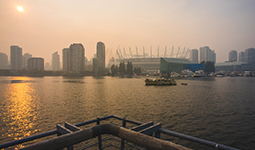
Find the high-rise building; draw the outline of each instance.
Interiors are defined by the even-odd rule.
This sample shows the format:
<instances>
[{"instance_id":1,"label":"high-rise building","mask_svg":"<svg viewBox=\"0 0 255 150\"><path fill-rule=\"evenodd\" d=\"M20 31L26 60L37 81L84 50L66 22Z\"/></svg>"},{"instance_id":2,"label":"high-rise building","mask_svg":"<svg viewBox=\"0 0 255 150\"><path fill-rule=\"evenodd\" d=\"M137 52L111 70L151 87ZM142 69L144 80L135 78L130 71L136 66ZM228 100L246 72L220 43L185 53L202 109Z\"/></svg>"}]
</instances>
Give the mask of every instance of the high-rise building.
<instances>
[{"instance_id":1,"label":"high-rise building","mask_svg":"<svg viewBox=\"0 0 255 150\"><path fill-rule=\"evenodd\" d=\"M59 70L60 70L60 62L58 52L56 52L52 54L52 70L56 71Z\"/></svg>"},{"instance_id":2,"label":"high-rise building","mask_svg":"<svg viewBox=\"0 0 255 150\"><path fill-rule=\"evenodd\" d=\"M93 58L93 72L96 76L99 70L99 66L98 61L99 63L98 58Z\"/></svg>"},{"instance_id":3,"label":"high-rise building","mask_svg":"<svg viewBox=\"0 0 255 150\"><path fill-rule=\"evenodd\" d=\"M11 69L16 70L21 70L22 68L22 48L18 47L20 46L15 46L13 44L10 48L10 59Z\"/></svg>"},{"instance_id":4,"label":"high-rise building","mask_svg":"<svg viewBox=\"0 0 255 150\"><path fill-rule=\"evenodd\" d=\"M63 58L63 71L71 72L75 72L84 71L84 58L85 50L82 44L80 42L79 44L73 43L75 44L71 44L69 48L64 48L62 52Z\"/></svg>"},{"instance_id":5,"label":"high-rise building","mask_svg":"<svg viewBox=\"0 0 255 150\"><path fill-rule=\"evenodd\" d=\"M239 55L239 62L245 62L245 53L244 52L240 52Z\"/></svg>"},{"instance_id":6,"label":"high-rise building","mask_svg":"<svg viewBox=\"0 0 255 150\"><path fill-rule=\"evenodd\" d=\"M97 52L98 66L98 71L104 71L105 69L105 47L104 43L100 41L100 42L97 43Z\"/></svg>"},{"instance_id":7,"label":"high-rise building","mask_svg":"<svg viewBox=\"0 0 255 150\"><path fill-rule=\"evenodd\" d=\"M255 62L255 49L253 48L248 48L250 49L246 49L245 52L245 62L250 63L251 63Z\"/></svg>"},{"instance_id":8,"label":"high-rise building","mask_svg":"<svg viewBox=\"0 0 255 150\"><path fill-rule=\"evenodd\" d=\"M229 62L236 62L237 60L237 51L235 50L231 50L229 53Z\"/></svg>"},{"instance_id":9,"label":"high-rise building","mask_svg":"<svg viewBox=\"0 0 255 150\"><path fill-rule=\"evenodd\" d=\"M45 70L52 70L52 68L49 62L46 62L45 65Z\"/></svg>"},{"instance_id":10,"label":"high-rise building","mask_svg":"<svg viewBox=\"0 0 255 150\"><path fill-rule=\"evenodd\" d=\"M203 46L205 47L200 47L200 62L204 62L203 61L205 62L210 61L216 63L216 55L213 49L212 51L208 46Z\"/></svg>"},{"instance_id":11,"label":"high-rise building","mask_svg":"<svg viewBox=\"0 0 255 150\"><path fill-rule=\"evenodd\" d=\"M192 49L190 52L190 61L194 63L198 63L198 50L196 49Z\"/></svg>"},{"instance_id":12,"label":"high-rise building","mask_svg":"<svg viewBox=\"0 0 255 150\"><path fill-rule=\"evenodd\" d=\"M31 57L33 58L29 58L27 62L27 67L29 71L33 70L34 69L40 70L44 70L44 59L39 57Z\"/></svg>"},{"instance_id":13,"label":"high-rise building","mask_svg":"<svg viewBox=\"0 0 255 150\"><path fill-rule=\"evenodd\" d=\"M1 53L0 51L0 69L7 69L8 63L8 57L5 53Z\"/></svg>"},{"instance_id":14,"label":"high-rise building","mask_svg":"<svg viewBox=\"0 0 255 150\"><path fill-rule=\"evenodd\" d=\"M22 63L23 67L21 68L27 69L27 62L29 58L32 58L32 54L26 53L25 53L22 58Z\"/></svg>"},{"instance_id":15,"label":"high-rise building","mask_svg":"<svg viewBox=\"0 0 255 150\"><path fill-rule=\"evenodd\" d=\"M64 48L62 51L62 57L63 69L62 67L63 71L67 71L65 72L70 71L70 69L71 63L70 65L71 61L70 54L70 49L68 48Z\"/></svg>"}]
</instances>

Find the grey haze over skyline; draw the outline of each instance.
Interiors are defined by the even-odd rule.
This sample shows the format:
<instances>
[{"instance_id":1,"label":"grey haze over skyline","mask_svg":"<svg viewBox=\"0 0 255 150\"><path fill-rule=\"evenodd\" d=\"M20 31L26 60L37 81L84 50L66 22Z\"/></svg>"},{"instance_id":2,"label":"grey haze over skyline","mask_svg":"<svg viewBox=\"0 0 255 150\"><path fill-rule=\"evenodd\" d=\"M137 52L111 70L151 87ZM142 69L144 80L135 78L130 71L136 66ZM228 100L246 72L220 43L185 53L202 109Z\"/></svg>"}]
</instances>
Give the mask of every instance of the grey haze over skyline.
<instances>
[{"instance_id":1,"label":"grey haze over skyline","mask_svg":"<svg viewBox=\"0 0 255 150\"><path fill-rule=\"evenodd\" d=\"M96 52L96 45L98 41L102 41L105 45L106 55L106 61L111 57L116 57L115 52L119 45L127 49L131 47L133 53L135 53L135 47L138 47L142 54L143 45L149 55L151 45L153 49L153 55L157 55L157 49L159 45L163 52L166 45L170 50L173 45L176 51L180 45L181 48L198 49L204 46L209 46L216 54L216 62L223 62L228 60L228 53L232 50L236 50L238 53L251 47L255 47L255 1L253 0L193 0L195 1L185 0L176 1L170 0L163 0L159 1L153 0L148 1L144 0L134 1L136 0L124 1L113 0L105 1L100 0L90 1L74 1L63 0L59 1L39 0L7 0L0 0L0 17L1 21L0 28L0 52L6 53L10 58L10 45L17 45L21 47L24 53L29 53L36 57L43 57L46 62L50 62L52 54L57 51L62 58L62 49L68 47L73 43L82 43L85 49L85 56L90 59ZM22 13L17 10L17 6L21 6L25 9Z\"/></svg>"}]
</instances>

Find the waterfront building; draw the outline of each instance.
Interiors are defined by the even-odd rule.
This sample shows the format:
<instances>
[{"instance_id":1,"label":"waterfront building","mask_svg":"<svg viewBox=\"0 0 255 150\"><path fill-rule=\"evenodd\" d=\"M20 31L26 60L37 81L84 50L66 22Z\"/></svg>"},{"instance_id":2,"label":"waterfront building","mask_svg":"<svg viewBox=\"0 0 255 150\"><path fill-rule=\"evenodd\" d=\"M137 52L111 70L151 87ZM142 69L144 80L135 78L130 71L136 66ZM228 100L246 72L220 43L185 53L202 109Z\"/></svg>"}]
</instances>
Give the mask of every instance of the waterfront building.
<instances>
[{"instance_id":1,"label":"waterfront building","mask_svg":"<svg viewBox=\"0 0 255 150\"><path fill-rule=\"evenodd\" d=\"M15 46L13 44L10 48L10 59L11 69L14 70L21 70L22 68L22 48L18 47L20 46Z\"/></svg>"},{"instance_id":2,"label":"waterfront building","mask_svg":"<svg viewBox=\"0 0 255 150\"><path fill-rule=\"evenodd\" d=\"M23 67L21 68L27 69L27 62L29 58L32 58L32 54L26 53L25 53L22 58L22 60L23 64L22 62Z\"/></svg>"},{"instance_id":3,"label":"waterfront building","mask_svg":"<svg viewBox=\"0 0 255 150\"><path fill-rule=\"evenodd\" d=\"M70 45L71 62L71 71L76 72L85 70L84 69L84 57L85 51L83 45L80 43L76 44L76 43Z\"/></svg>"},{"instance_id":4,"label":"waterfront building","mask_svg":"<svg viewBox=\"0 0 255 150\"><path fill-rule=\"evenodd\" d=\"M60 62L58 52L56 52L52 54L52 70L55 71L60 70Z\"/></svg>"},{"instance_id":5,"label":"waterfront building","mask_svg":"<svg viewBox=\"0 0 255 150\"><path fill-rule=\"evenodd\" d=\"M181 73L183 70L184 69L188 69L194 72L198 70L203 70L205 66L206 65L202 64L194 63L187 59L179 58L160 58L160 73L166 75L170 75L171 72Z\"/></svg>"},{"instance_id":6,"label":"waterfront building","mask_svg":"<svg viewBox=\"0 0 255 150\"><path fill-rule=\"evenodd\" d=\"M93 58L93 72L96 76L99 70L99 63L98 58Z\"/></svg>"},{"instance_id":7,"label":"waterfront building","mask_svg":"<svg viewBox=\"0 0 255 150\"><path fill-rule=\"evenodd\" d=\"M216 54L213 49L212 51L208 46L203 46L205 47L200 47L200 62L204 61L205 62L210 61L216 63Z\"/></svg>"},{"instance_id":8,"label":"waterfront building","mask_svg":"<svg viewBox=\"0 0 255 150\"><path fill-rule=\"evenodd\" d=\"M45 65L45 70L52 70L52 68L49 62L46 62Z\"/></svg>"},{"instance_id":9,"label":"waterfront building","mask_svg":"<svg viewBox=\"0 0 255 150\"><path fill-rule=\"evenodd\" d=\"M68 48L64 48L62 51L62 59L63 67L63 71L67 72L70 71L71 62L70 57L70 49Z\"/></svg>"},{"instance_id":10,"label":"waterfront building","mask_svg":"<svg viewBox=\"0 0 255 150\"><path fill-rule=\"evenodd\" d=\"M245 53L244 52L240 52L239 55L239 62L245 62Z\"/></svg>"},{"instance_id":11,"label":"waterfront building","mask_svg":"<svg viewBox=\"0 0 255 150\"><path fill-rule=\"evenodd\" d=\"M7 69L8 63L8 57L5 53L1 53L0 51L0 69Z\"/></svg>"},{"instance_id":12,"label":"waterfront building","mask_svg":"<svg viewBox=\"0 0 255 150\"><path fill-rule=\"evenodd\" d=\"M80 43L76 44L76 43L72 44L71 44L69 48L64 48L62 52L63 62L63 71L69 72L76 73L80 71L84 71L84 58L85 50L82 44Z\"/></svg>"},{"instance_id":13,"label":"waterfront building","mask_svg":"<svg viewBox=\"0 0 255 150\"><path fill-rule=\"evenodd\" d=\"M229 62L232 62L237 61L237 51L235 50L231 50L229 53Z\"/></svg>"},{"instance_id":14,"label":"waterfront building","mask_svg":"<svg viewBox=\"0 0 255 150\"><path fill-rule=\"evenodd\" d=\"M33 58L29 58L27 63L27 67L29 71L31 71L35 69L40 70L44 70L44 59L39 57L31 57Z\"/></svg>"},{"instance_id":15,"label":"waterfront building","mask_svg":"<svg viewBox=\"0 0 255 150\"><path fill-rule=\"evenodd\" d=\"M98 62L98 71L100 71L100 72L105 70L105 46L103 42L98 42L97 45L97 57L96 55Z\"/></svg>"},{"instance_id":16,"label":"waterfront building","mask_svg":"<svg viewBox=\"0 0 255 150\"><path fill-rule=\"evenodd\" d=\"M198 63L198 50L196 49L192 49L190 52L190 61L194 63Z\"/></svg>"},{"instance_id":17,"label":"waterfront building","mask_svg":"<svg viewBox=\"0 0 255 150\"><path fill-rule=\"evenodd\" d=\"M254 63L255 61L255 49L253 48L249 48L245 50L245 62L250 63Z\"/></svg>"}]
</instances>

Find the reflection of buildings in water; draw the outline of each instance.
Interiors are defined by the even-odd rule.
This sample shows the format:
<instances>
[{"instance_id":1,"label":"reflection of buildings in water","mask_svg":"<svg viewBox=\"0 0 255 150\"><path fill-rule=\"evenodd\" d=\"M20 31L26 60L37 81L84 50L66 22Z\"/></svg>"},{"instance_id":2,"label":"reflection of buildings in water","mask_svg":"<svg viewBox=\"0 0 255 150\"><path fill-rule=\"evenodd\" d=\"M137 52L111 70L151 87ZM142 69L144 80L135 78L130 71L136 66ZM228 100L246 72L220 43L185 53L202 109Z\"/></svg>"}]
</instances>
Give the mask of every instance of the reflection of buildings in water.
<instances>
[{"instance_id":1,"label":"reflection of buildings in water","mask_svg":"<svg viewBox=\"0 0 255 150\"><path fill-rule=\"evenodd\" d=\"M39 130L35 128L35 122L37 119L37 113L36 108L37 106L35 102L36 96L33 88L31 88L31 84L29 83L15 83L13 84L9 84L9 85L4 92L4 96L7 102L4 104L6 104L3 109L5 109L4 114L3 116L7 116L7 117L3 119L4 124L5 122L6 128L1 131L5 133L6 134L1 136L7 136L11 138L18 139L29 136ZM24 77L15 77L11 79L14 80L31 80L30 78Z\"/></svg>"}]
</instances>

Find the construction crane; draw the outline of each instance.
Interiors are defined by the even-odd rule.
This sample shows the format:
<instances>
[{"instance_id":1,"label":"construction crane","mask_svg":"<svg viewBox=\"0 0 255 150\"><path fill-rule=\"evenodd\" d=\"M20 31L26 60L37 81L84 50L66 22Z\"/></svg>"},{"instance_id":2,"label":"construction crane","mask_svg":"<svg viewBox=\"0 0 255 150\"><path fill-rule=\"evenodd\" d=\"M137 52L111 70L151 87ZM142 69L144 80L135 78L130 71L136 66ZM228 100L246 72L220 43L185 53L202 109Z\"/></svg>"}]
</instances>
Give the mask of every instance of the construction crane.
<instances>
[{"instance_id":1,"label":"construction crane","mask_svg":"<svg viewBox=\"0 0 255 150\"><path fill-rule=\"evenodd\" d=\"M133 58L130 46L129 49L131 58Z\"/></svg>"}]
</instances>

